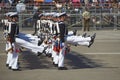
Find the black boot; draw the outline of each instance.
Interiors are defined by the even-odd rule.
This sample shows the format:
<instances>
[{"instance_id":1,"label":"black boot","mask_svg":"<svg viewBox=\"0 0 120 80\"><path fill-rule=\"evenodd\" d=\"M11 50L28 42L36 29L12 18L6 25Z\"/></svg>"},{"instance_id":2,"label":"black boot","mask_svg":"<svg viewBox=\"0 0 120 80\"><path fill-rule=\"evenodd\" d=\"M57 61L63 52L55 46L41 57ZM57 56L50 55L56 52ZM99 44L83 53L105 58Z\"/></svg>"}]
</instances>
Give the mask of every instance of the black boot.
<instances>
[{"instance_id":1,"label":"black boot","mask_svg":"<svg viewBox=\"0 0 120 80\"><path fill-rule=\"evenodd\" d=\"M11 69L14 71L21 71L19 68L17 69Z\"/></svg>"},{"instance_id":2,"label":"black boot","mask_svg":"<svg viewBox=\"0 0 120 80\"><path fill-rule=\"evenodd\" d=\"M53 65L56 67L58 67L58 64L55 64L53 61Z\"/></svg>"},{"instance_id":3,"label":"black boot","mask_svg":"<svg viewBox=\"0 0 120 80\"><path fill-rule=\"evenodd\" d=\"M58 67L58 70L67 70L67 67Z\"/></svg>"},{"instance_id":4,"label":"black boot","mask_svg":"<svg viewBox=\"0 0 120 80\"><path fill-rule=\"evenodd\" d=\"M96 33L94 33L92 37L91 35L91 41L89 43L88 47L92 47L91 46L94 42L95 36L96 38Z\"/></svg>"},{"instance_id":5,"label":"black boot","mask_svg":"<svg viewBox=\"0 0 120 80\"><path fill-rule=\"evenodd\" d=\"M10 64L6 64L6 67L10 66L8 65Z\"/></svg>"},{"instance_id":6,"label":"black boot","mask_svg":"<svg viewBox=\"0 0 120 80\"><path fill-rule=\"evenodd\" d=\"M85 33L81 36L84 37L88 36L87 35L87 33Z\"/></svg>"},{"instance_id":7,"label":"black boot","mask_svg":"<svg viewBox=\"0 0 120 80\"><path fill-rule=\"evenodd\" d=\"M42 55L42 53L38 52L37 55L38 56Z\"/></svg>"},{"instance_id":8,"label":"black boot","mask_svg":"<svg viewBox=\"0 0 120 80\"><path fill-rule=\"evenodd\" d=\"M11 67L8 67L8 69L11 69Z\"/></svg>"}]
</instances>

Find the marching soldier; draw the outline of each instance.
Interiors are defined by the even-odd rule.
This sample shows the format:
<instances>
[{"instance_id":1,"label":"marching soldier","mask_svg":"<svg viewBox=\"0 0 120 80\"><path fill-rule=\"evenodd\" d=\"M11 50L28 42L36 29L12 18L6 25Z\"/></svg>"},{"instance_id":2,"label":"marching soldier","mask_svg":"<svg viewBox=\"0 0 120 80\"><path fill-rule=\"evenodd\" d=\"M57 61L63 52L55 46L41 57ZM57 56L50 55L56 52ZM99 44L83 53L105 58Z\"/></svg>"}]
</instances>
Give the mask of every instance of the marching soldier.
<instances>
[{"instance_id":1,"label":"marching soldier","mask_svg":"<svg viewBox=\"0 0 120 80\"><path fill-rule=\"evenodd\" d=\"M8 53L6 65L10 68L9 69L15 70L13 71L19 70L18 63L18 53L17 55L18 51L16 48L15 39L15 38L18 33L19 33L19 29L16 22L17 22L17 19L18 17L16 12L12 12L9 14L10 18L8 24L9 25L8 28L8 35L7 39L6 48L7 53Z\"/></svg>"},{"instance_id":2,"label":"marching soldier","mask_svg":"<svg viewBox=\"0 0 120 80\"><path fill-rule=\"evenodd\" d=\"M54 51L56 51L56 55L54 57L55 61L54 59L55 63L55 67L57 65L58 66L58 70L65 70L68 68L64 67L64 59L66 46L65 41L65 37L67 34L67 27L66 27L64 22L66 14L67 13L60 13L57 15L58 19L57 17L58 22L56 23L57 27L56 25L56 30L57 38L55 42Z\"/></svg>"},{"instance_id":3,"label":"marching soldier","mask_svg":"<svg viewBox=\"0 0 120 80\"><path fill-rule=\"evenodd\" d=\"M8 15L5 15L5 19L2 20L3 27L4 31L4 34L7 34L8 24Z\"/></svg>"},{"instance_id":4,"label":"marching soldier","mask_svg":"<svg viewBox=\"0 0 120 80\"><path fill-rule=\"evenodd\" d=\"M12 25L10 24L11 20L10 15L12 12L9 12L5 14L5 19L2 20L3 27L4 31L3 33L5 38L7 37L9 28L9 25Z\"/></svg>"}]
</instances>

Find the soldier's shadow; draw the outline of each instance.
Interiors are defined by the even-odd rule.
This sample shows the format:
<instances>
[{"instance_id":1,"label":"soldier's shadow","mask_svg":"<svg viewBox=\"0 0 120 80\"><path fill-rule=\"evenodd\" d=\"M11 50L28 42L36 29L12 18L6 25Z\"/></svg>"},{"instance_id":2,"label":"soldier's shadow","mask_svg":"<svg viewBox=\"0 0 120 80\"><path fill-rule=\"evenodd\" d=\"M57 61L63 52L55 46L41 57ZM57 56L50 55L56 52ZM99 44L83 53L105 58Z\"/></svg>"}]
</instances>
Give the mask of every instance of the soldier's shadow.
<instances>
[{"instance_id":1,"label":"soldier's shadow","mask_svg":"<svg viewBox=\"0 0 120 80\"><path fill-rule=\"evenodd\" d=\"M38 56L28 51L23 51L25 52L22 52L20 56L20 60L19 60L21 64L20 65L20 66L22 70L26 70L39 69L50 69L54 67L52 63L51 63L49 58L45 56L41 55L42 56Z\"/></svg>"},{"instance_id":2,"label":"soldier's shadow","mask_svg":"<svg viewBox=\"0 0 120 80\"><path fill-rule=\"evenodd\" d=\"M79 54L75 52L71 51L73 52L68 53L65 58L66 58L65 62L67 67L68 65L70 69L78 69L89 68L93 68L102 67L103 66L100 62L96 62L95 60L89 58L84 55L79 53Z\"/></svg>"},{"instance_id":3,"label":"soldier's shadow","mask_svg":"<svg viewBox=\"0 0 120 80\"><path fill-rule=\"evenodd\" d=\"M39 69L57 69L57 67L54 67L54 64L53 66L51 58L49 58L45 56L42 56L44 55L37 57L39 56L37 56L32 53L26 51L22 53L20 57L21 65L20 65L23 71L24 70ZM103 65L99 63L98 63L91 59L85 56L86 55L79 54L75 52L71 51L70 53L66 54L65 59L65 66L69 69L76 69L91 68L95 68L100 67Z\"/></svg>"}]
</instances>

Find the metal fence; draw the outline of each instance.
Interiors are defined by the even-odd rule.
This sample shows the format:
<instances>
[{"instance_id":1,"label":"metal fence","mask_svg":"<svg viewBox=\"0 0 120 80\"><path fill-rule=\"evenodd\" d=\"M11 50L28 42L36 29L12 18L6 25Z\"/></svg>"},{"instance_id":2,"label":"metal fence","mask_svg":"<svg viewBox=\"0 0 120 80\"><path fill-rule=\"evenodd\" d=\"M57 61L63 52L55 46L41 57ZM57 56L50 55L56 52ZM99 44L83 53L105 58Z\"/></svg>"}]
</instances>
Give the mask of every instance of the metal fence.
<instances>
[{"instance_id":1,"label":"metal fence","mask_svg":"<svg viewBox=\"0 0 120 80\"><path fill-rule=\"evenodd\" d=\"M105 28L112 29L119 29L120 27L120 14L116 13L100 13L94 14L96 13L91 13L90 27L93 29L97 30L100 29L107 29ZM69 17L68 21L66 21L66 25L70 28L74 28L76 27L80 29L82 28L82 14L80 13L72 13L74 14L69 14L68 13ZM33 20L32 18L33 14L20 14L19 17L19 25L21 29L25 28L27 29L34 28L33 25ZM5 18L3 16L1 13L0 18L1 20ZM1 24L0 27L2 27Z\"/></svg>"},{"instance_id":2,"label":"metal fence","mask_svg":"<svg viewBox=\"0 0 120 80\"><path fill-rule=\"evenodd\" d=\"M89 7L89 12L90 10L91 16L90 27L96 30L99 29L111 28L114 29L119 29L120 25L120 9L118 8L112 8L96 7ZM82 13L84 9L84 7L83 7L68 9L63 8L59 10L54 9L55 7L54 5L48 4L42 4L42 9L41 7L40 12L59 12L66 11L69 16L69 18L67 22L66 20L67 27L68 25L70 29L71 28L76 27L81 29L82 27ZM33 28L33 22L32 18L33 14L34 11L33 6L29 5L31 6L28 5L26 8L26 11L25 12L20 14L19 17L19 25L21 29L25 28L29 29L27 28ZM4 19L4 13L11 11L16 11L16 10L15 6L12 6L8 7L2 7L0 11L0 23L1 25L1 20ZM95 18L95 23L94 21Z\"/></svg>"}]
</instances>

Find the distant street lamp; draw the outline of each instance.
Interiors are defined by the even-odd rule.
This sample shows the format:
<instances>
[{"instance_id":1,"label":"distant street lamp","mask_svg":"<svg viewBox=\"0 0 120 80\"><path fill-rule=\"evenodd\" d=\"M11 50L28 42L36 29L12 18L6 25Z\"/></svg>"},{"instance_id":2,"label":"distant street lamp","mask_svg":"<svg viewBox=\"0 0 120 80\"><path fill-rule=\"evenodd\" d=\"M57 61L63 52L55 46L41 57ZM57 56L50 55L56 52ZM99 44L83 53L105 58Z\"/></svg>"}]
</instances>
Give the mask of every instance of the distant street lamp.
<instances>
[{"instance_id":1,"label":"distant street lamp","mask_svg":"<svg viewBox=\"0 0 120 80\"><path fill-rule=\"evenodd\" d=\"M22 29L22 14L21 16L22 12L24 12L26 9L26 5L22 2L20 0L16 6L16 11L18 12L19 18L19 27L21 31Z\"/></svg>"}]
</instances>

